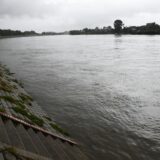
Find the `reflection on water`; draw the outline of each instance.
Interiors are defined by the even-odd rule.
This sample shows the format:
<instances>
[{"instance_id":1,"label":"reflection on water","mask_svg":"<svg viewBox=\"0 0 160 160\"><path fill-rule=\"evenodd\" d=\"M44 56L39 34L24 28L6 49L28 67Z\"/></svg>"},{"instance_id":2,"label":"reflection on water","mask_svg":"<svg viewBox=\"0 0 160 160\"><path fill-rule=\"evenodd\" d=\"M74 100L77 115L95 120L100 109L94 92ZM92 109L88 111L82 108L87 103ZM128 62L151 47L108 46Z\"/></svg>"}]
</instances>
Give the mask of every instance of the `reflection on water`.
<instances>
[{"instance_id":1,"label":"reflection on water","mask_svg":"<svg viewBox=\"0 0 160 160\"><path fill-rule=\"evenodd\" d=\"M24 83L26 88L34 97L45 110L52 117L71 133L72 137L76 138L84 147L84 149L92 159L99 160L158 160L160 156L160 101L160 45L160 36L114 36L106 35L104 36L61 36L39 37L4 39L0 39L0 60L9 66Z\"/></svg>"}]
</instances>

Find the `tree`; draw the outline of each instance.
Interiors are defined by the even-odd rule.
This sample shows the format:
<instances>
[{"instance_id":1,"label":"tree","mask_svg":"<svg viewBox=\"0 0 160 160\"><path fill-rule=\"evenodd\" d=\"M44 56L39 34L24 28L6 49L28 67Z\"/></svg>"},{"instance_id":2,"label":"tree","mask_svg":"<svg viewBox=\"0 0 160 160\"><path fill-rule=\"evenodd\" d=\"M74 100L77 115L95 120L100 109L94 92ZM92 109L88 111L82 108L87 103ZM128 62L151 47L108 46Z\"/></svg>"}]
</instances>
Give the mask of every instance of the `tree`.
<instances>
[{"instance_id":1,"label":"tree","mask_svg":"<svg viewBox=\"0 0 160 160\"><path fill-rule=\"evenodd\" d=\"M122 28L124 25L122 21L120 20L116 20L115 19L114 24L115 33L120 33L122 29Z\"/></svg>"},{"instance_id":2,"label":"tree","mask_svg":"<svg viewBox=\"0 0 160 160\"><path fill-rule=\"evenodd\" d=\"M148 34L158 34L160 31L160 26L154 22L155 23L147 23L145 27L145 32Z\"/></svg>"}]
</instances>

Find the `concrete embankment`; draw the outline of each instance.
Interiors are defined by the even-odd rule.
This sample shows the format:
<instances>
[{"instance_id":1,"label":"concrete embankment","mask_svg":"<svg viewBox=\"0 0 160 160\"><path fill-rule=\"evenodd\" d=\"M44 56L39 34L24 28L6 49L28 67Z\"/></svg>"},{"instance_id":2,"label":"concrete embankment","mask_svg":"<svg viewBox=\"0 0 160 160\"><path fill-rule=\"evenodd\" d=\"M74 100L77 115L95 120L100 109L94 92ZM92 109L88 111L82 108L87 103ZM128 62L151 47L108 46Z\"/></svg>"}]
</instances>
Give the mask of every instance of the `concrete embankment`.
<instances>
[{"instance_id":1,"label":"concrete embankment","mask_svg":"<svg viewBox=\"0 0 160 160\"><path fill-rule=\"evenodd\" d=\"M53 121L41 108L31 97L24 89L21 83L19 83L13 75L5 66L0 65L0 128L1 126L0 133L0 159L8 160L13 159L40 159L70 160L86 160L87 158L81 151L79 147L76 142L69 138L68 137L68 133L66 132L56 124Z\"/></svg>"}]
</instances>

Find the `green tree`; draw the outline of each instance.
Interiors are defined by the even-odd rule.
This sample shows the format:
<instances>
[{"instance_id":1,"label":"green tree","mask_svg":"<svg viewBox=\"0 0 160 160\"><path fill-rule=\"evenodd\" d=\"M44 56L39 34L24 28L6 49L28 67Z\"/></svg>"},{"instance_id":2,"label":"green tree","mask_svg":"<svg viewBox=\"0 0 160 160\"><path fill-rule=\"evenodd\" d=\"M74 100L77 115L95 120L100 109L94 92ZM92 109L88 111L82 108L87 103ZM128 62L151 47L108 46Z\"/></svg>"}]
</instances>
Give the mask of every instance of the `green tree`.
<instances>
[{"instance_id":1,"label":"green tree","mask_svg":"<svg viewBox=\"0 0 160 160\"><path fill-rule=\"evenodd\" d=\"M121 32L124 25L122 21L120 20L116 20L115 19L114 24L115 33L120 33Z\"/></svg>"}]
</instances>

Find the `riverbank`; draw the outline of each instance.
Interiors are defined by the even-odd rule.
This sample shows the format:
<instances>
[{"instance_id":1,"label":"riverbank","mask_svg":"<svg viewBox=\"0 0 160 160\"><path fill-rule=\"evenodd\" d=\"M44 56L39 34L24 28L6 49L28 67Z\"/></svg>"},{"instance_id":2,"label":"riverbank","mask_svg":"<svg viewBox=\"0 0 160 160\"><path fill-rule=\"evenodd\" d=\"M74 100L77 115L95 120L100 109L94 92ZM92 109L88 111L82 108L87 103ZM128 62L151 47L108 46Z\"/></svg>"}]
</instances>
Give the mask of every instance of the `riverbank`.
<instances>
[{"instance_id":1,"label":"riverbank","mask_svg":"<svg viewBox=\"0 0 160 160\"><path fill-rule=\"evenodd\" d=\"M69 136L69 134L57 125L41 108L24 89L22 83L20 82L13 76L14 74L9 71L6 67L7 66L0 65L0 112L3 112L9 115L11 115L28 123L37 126L52 132L56 134L59 134L65 136Z\"/></svg>"},{"instance_id":2,"label":"riverbank","mask_svg":"<svg viewBox=\"0 0 160 160\"><path fill-rule=\"evenodd\" d=\"M41 108L25 90L20 82L14 77L14 73L12 73L4 66L0 65L0 127L1 125L0 134L0 159L9 160L13 159L18 160L49 160L53 159L58 160L75 160L73 159L82 160L80 159L89 160L81 151L79 147L75 141L68 138L69 134L57 125Z\"/></svg>"}]
</instances>

